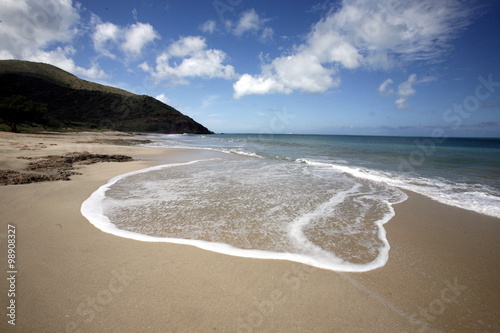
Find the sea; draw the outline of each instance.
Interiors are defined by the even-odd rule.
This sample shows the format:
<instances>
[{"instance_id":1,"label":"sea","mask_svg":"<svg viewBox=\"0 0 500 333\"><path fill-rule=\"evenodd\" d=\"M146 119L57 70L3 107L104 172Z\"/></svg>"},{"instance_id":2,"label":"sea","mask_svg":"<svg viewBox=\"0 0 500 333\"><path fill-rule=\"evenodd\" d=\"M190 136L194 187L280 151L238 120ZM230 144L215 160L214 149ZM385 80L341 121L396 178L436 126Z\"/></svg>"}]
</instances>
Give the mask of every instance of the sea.
<instances>
[{"instance_id":1,"label":"sea","mask_svg":"<svg viewBox=\"0 0 500 333\"><path fill-rule=\"evenodd\" d=\"M390 247L384 226L395 214L394 205L407 200L406 190L418 193L444 204L500 218L500 139L479 138L406 137L278 134L217 134L213 135L153 135L149 146L214 151L212 155L186 162L161 165L115 177L92 194L82 205L82 214L99 229L119 236L143 241L188 244L207 250L242 257L289 260L335 271L360 272L372 270L384 266L389 258Z\"/></svg>"}]
</instances>

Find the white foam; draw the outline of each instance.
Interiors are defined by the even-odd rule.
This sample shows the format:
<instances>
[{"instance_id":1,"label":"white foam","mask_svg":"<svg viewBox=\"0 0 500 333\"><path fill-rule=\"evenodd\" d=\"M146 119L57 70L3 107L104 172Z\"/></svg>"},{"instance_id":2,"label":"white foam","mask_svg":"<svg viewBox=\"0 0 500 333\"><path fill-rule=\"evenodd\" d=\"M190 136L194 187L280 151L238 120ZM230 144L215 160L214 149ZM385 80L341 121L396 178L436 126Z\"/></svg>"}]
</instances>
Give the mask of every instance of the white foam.
<instances>
[{"instance_id":1,"label":"white foam","mask_svg":"<svg viewBox=\"0 0 500 333\"><path fill-rule=\"evenodd\" d=\"M447 205L453 206L491 216L500 218L500 196L497 190L490 188L486 185L482 185L483 188L476 188L480 185L452 183L444 179L428 179L408 174L403 174L396 172L382 171L359 167L354 167L342 160L331 160L325 161L309 159L298 159L295 161L313 165L327 167L348 174L357 178L371 181L380 182L403 189L409 190L426 196L434 200ZM236 153L234 150L241 151L249 150L244 146L235 148L210 148L212 149L225 152ZM165 135L160 137L163 140L169 140L170 144L180 137L173 135ZM228 142L245 141L244 139L228 139L224 138L219 140L224 144ZM246 151L250 155L255 154L257 158L259 155ZM279 157L277 159L286 160L286 157Z\"/></svg>"},{"instance_id":2,"label":"white foam","mask_svg":"<svg viewBox=\"0 0 500 333\"><path fill-rule=\"evenodd\" d=\"M372 181L385 183L389 185L421 194L441 203L495 217L500 218L500 197L488 193L494 191L485 186L476 184L450 183L442 179L429 179L420 177L400 176L394 173L347 166L327 163L305 159L297 159L296 161L302 163L335 169L358 178ZM404 197L402 201L407 200Z\"/></svg>"},{"instance_id":3,"label":"white foam","mask_svg":"<svg viewBox=\"0 0 500 333\"><path fill-rule=\"evenodd\" d=\"M300 247L308 250L308 252L314 253L314 257L309 257L310 260L316 262L314 266L321 265L325 268L337 271L349 271L352 269L360 269L362 267L367 270L378 268L380 263L373 263L361 265L356 265L349 263L333 254L326 251L309 240L305 235L303 231L306 226L314 219L321 216L324 216L327 210L331 210L340 203L343 202L348 195L355 192L359 189L360 185L356 184L353 188L341 192L333 196L329 201L322 204L314 211L301 216L291 223L289 232L290 236ZM387 261L382 263L383 267Z\"/></svg>"},{"instance_id":4,"label":"white foam","mask_svg":"<svg viewBox=\"0 0 500 333\"><path fill-rule=\"evenodd\" d=\"M122 237L136 239L136 234L123 230L117 228L104 213L103 208L103 201L106 197L105 194L112 185L130 176L171 167L196 163L202 160L196 160L185 163L167 164L143 169L123 174L110 179L107 183L91 194L89 198L82 203L80 212L97 228L105 232L117 235Z\"/></svg>"},{"instance_id":5,"label":"white foam","mask_svg":"<svg viewBox=\"0 0 500 333\"><path fill-rule=\"evenodd\" d=\"M151 137L151 139L159 141L145 144L141 144L141 146L154 147L165 147L183 149L189 149L204 150L220 152L230 154L242 155L243 156L259 158L264 158L264 157L254 152L245 151L242 147L227 148L212 146L214 147L210 147L198 145L190 145L187 143L174 140L180 137L186 136L181 134L169 134L171 135L166 135ZM228 142L236 142L240 140L228 140ZM199 138L206 138L204 135Z\"/></svg>"},{"instance_id":6,"label":"white foam","mask_svg":"<svg viewBox=\"0 0 500 333\"><path fill-rule=\"evenodd\" d=\"M305 225L313 218L324 214L325 210L332 209L350 195L356 193L360 186L358 185L334 195L329 201L323 204L315 211L304 215L294 221L289 229L290 235L312 255L284 252L276 252L253 249L243 249L230 245L218 242L210 242L202 240L150 236L117 228L104 213L104 206L103 202L106 197L106 192L115 184L130 176L154 171L172 167L192 165L202 161L198 160L185 163L171 164L154 167L132 172L113 178L93 193L81 206L81 213L95 226L104 232L131 239L149 242L163 242L190 245L203 249L224 254L249 258L285 260L296 261L324 269L347 272L362 272L372 270L384 266L389 258L388 252L390 248L383 225L394 216L394 211L391 206L394 202L386 201L389 211L383 218L376 222L378 229L378 236L384 245L379 249L379 253L374 261L364 264L356 264L348 262L321 248L308 240L302 231Z\"/></svg>"},{"instance_id":7,"label":"white foam","mask_svg":"<svg viewBox=\"0 0 500 333\"><path fill-rule=\"evenodd\" d=\"M252 152L248 152L236 149L225 149L219 148L221 149L215 148L203 148L205 149L217 151L225 153L234 154L250 157L260 158L264 158L264 157Z\"/></svg>"},{"instance_id":8,"label":"white foam","mask_svg":"<svg viewBox=\"0 0 500 333\"><path fill-rule=\"evenodd\" d=\"M303 230L306 225L307 225L315 218L326 215L328 210L332 210L339 204L345 201L346 197L350 194L356 192L361 186L360 184L356 184L352 188L340 192L336 194L328 201L322 204L315 210L311 212L305 214L296 219L290 226L290 236L303 247L310 248L313 252L317 252L322 254L326 254L327 252L323 250L313 243L304 235Z\"/></svg>"}]
</instances>

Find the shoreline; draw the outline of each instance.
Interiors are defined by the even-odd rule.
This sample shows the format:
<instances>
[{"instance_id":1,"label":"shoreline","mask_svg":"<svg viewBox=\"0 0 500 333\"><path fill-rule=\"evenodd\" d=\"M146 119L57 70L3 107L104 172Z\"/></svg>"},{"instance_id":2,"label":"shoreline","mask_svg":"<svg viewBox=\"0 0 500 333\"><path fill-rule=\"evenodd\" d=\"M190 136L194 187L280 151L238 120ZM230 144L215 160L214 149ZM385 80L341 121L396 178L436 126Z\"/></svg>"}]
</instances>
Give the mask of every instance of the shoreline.
<instances>
[{"instance_id":1,"label":"shoreline","mask_svg":"<svg viewBox=\"0 0 500 333\"><path fill-rule=\"evenodd\" d=\"M500 227L498 219L442 204L412 192L406 201L394 206L396 216L384 225L391 248L388 262L384 267L364 273L341 273L324 270L289 261L253 259L230 256L177 244L139 242L105 233L94 227L80 213L80 206L92 193L114 176L151 166L192 160L194 156L207 158L215 153L151 147L123 146L78 141L117 137L117 133L87 133L28 135L0 133L0 168L20 168L26 163L15 156L41 156L76 151L129 155L138 160L124 163L99 163L76 169L83 174L72 176L72 180L0 187L1 234L7 233L7 224L15 225L18 269L16 285L16 328L25 331L84 332L88 331L187 332L221 331L226 332L299 332L358 331L387 332L477 331L493 332L500 329L497 283L500 277L500 267L498 262ZM0 292L4 315L0 327L13 330L6 317L8 281L2 278ZM2 238L2 262L6 262L5 238ZM32 150L20 150L23 144ZM43 142L46 148L36 147Z\"/></svg>"}]
</instances>

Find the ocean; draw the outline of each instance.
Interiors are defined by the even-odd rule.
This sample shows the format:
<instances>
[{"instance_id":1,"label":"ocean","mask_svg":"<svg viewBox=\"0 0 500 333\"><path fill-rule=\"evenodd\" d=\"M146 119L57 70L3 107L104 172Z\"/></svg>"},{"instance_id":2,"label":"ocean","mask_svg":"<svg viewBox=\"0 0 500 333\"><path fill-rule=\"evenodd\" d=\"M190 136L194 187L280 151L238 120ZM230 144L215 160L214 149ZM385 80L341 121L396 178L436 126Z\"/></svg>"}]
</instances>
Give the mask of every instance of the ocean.
<instances>
[{"instance_id":1,"label":"ocean","mask_svg":"<svg viewBox=\"0 0 500 333\"><path fill-rule=\"evenodd\" d=\"M500 139L472 138L352 136L325 135L219 134L215 135L153 135L151 146L211 150L224 153L211 158L154 167L115 177L95 192L82 204L82 214L101 230L137 240L189 244L208 250L243 257L291 260L330 270L356 272L366 271L381 267L388 261L390 248L383 225L395 215L393 205L406 201L407 195L401 190L410 190L445 204L500 218Z\"/></svg>"}]
</instances>

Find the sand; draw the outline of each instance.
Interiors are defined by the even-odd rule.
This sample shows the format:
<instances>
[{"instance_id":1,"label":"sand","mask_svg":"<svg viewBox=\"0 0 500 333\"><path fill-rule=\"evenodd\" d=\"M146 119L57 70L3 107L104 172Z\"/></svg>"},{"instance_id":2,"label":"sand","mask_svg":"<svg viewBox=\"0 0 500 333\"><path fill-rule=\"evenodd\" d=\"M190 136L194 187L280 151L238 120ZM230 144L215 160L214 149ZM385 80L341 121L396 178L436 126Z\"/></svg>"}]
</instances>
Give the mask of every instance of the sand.
<instances>
[{"instance_id":1,"label":"sand","mask_svg":"<svg viewBox=\"0 0 500 333\"><path fill-rule=\"evenodd\" d=\"M92 192L116 175L154 165L210 157L218 153L210 152L127 146L106 143L106 139L127 138L121 133L31 134L0 133L0 169L22 169L27 162L16 156L39 156L88 151L92 153L122 154L132 156L137 161L100 163L80 167L70 181L57 181L18 185L0 186L0 252L3 274L0 285L0 304L2 308L0 331L37 332L464 332L498 332L500 328L500 260L500 220L441 204L411 192L407 201L395 206L396 215L386 226L391 249L389 262L382 268L364 273L338 273L287 261L246 259L209 252L192 246L134 241L104 233L93 226L80 213L80 205ZM10 283L7 262L8 223L16 229L15 297L9 296ZM9 301L15 300L15 327L9 323Z\"/></svg>"}]
</instances>

